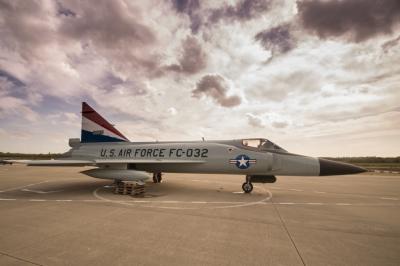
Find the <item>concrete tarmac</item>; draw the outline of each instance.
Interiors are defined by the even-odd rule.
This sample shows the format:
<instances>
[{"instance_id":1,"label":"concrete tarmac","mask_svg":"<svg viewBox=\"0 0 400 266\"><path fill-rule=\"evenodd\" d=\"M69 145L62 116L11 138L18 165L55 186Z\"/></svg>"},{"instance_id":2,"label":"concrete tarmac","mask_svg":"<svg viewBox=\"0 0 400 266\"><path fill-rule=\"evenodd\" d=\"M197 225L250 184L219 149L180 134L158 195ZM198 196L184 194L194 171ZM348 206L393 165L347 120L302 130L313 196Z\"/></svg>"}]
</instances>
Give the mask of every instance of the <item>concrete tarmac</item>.
<instances>
[{"instance_id":1,"label":"concrete tarmac","mask_svg":"<svg viewBox=\"0 0 400 266\"><path fill-rule=\"evenodd\" d=\"M109 187L110 181L91 178L78 173L88 168L69 167L30 167L14 165L0 166L0 265L325 265L400 265L400 176L363 174L359 175L327 177L278 177L276 184L256 184L251 195L241 193L241 186L245 176L182 174L165 174L161 184L148 183L145 196L139 197L113 194Z\"/></svg>"}]
</instances>

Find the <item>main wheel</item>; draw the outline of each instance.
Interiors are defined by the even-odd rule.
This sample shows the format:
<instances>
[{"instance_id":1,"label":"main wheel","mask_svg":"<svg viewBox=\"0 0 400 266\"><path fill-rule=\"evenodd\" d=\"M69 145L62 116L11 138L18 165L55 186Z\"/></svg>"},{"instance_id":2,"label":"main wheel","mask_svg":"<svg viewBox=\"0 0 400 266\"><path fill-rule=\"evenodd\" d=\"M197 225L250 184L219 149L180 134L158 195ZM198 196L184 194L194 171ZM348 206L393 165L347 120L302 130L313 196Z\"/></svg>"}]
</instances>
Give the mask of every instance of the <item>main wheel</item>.
<instances>
[{"instance_id":1,"label":"main wheel","mask_svg":"<svg viewBox=\"0 0 400 266\"><path fill-rule=\"evenodd\" d=\"M162 179L162 174L160 173L154 173L153 176L153 182L156 183L160 183Z\"/></svg>"},{"instance_id":2,"label":"main wheel","mask_svg":"<svg viewBox=\"0 0 400 266\"><path fill-rule=\"evenodd\" d=\"M162 173L157 173L157 178L159 184L162 180Z\"/></svg>"},{"instance_id":3,"label":"main wheel","mask_svg":"<svg viewBox=\"0 0 400 266\"><path fill-rule=\"evenodd\" d=\"M244 182L246 183L243 183L242 188L245 193L249 193L252 192L253 188L253 187L252 183L248 182Z\"/></svg>"}]
</instances>

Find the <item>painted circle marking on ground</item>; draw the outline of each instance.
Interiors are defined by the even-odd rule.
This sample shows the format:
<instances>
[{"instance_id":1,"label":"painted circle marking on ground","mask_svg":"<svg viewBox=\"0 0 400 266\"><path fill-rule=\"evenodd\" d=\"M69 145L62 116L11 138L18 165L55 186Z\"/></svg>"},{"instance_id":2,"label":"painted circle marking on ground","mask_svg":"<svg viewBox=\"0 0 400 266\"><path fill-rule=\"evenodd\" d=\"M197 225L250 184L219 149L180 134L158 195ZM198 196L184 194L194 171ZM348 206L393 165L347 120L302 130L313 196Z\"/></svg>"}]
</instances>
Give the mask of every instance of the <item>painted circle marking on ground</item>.
<instances>
[{"instance_id":1,"label":"painted circle marking on ground","mask_svg":"<svg viewBox=\"0 0 400 266\"><path fill-rule=\"evenodd\" d=\"M173 209L183 210L188 209L215 209L234 208L250 206L264 203L268 201L272 198L272 193L268 190L263 187L259 188L258 186L253 188L261 189L268 194L268 196L258 201L246 202L240 201L242 202L222 201L218 202L196 201L154 201L150 200L144 201L138 201L134 200L130 201L124 201L112 200L103 196L99 195L99 190L105 187L102 186L95 189L92 193L95 198L111 203L121 204L124 205L150 208ZM163 206L158 205L156 206L139 204L141 203L147 203L170 204L179 204L196 205L201 207L172 206ZM230 204L232 205L218 206L208 206L215 204Z\"/></svg>"}]
</instances>

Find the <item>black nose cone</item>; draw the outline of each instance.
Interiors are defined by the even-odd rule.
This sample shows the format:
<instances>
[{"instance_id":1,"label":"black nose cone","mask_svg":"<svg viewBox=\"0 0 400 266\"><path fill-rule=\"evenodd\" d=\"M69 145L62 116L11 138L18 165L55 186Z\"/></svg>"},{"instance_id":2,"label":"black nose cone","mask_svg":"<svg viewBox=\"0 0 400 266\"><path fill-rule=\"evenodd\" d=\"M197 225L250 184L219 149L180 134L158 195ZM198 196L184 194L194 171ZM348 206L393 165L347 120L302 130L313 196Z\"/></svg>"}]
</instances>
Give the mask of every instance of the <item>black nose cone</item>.
<instances>
[{"instance_id":1,"label":"black nose cone","mask_svg":"<svg viewBox=\"0 0 400 266\"><path fill-rule=\"evenodd\" d=\"M320 170L320 176L336 175L340 175L355 174L365 172L368 170L364 168L363 168L350 164L339 162L319 158Z\"/></svg>"}]
</instances>

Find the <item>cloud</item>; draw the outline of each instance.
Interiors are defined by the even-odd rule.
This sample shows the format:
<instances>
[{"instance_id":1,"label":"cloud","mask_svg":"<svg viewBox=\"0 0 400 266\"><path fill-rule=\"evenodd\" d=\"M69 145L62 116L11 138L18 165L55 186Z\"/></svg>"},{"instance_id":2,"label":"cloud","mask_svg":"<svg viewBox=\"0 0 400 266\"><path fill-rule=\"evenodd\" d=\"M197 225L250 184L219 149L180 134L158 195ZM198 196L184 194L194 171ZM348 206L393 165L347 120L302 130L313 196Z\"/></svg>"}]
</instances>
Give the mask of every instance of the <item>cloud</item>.
<instances>
[{"instance_id":1,"label":"cloud","mask_svg":"<svg viewBox=\"0 0 400 266\"><path fill-rule=\"evenodd\" d=\"M67 8L60 2L55 3L57 4L57 9L58 15L60 15L68 17L70 16L71 17L76 17L76 13L70 9Z\"/></svg>"},{"instance_id":2,"label":"cloud","mask_svg":"<svg viewBox=\"0 0 400 266\"><path fill-rule=\"evenodd\" d=\"M278 122L279 121L275 121L271 123L272 126L276 128L284 128L288 126L288 123L284 121Z\"/></svg>"},{"instance_id":3,"label":"cloud","mask_svg":"<svg viewBox=\"0 0 400 266\"><path fill-rule=\"evenodd\" d=\"M23 100L16 97L8 96L1 96L0 99L0 119L8 119L11 117L22 118L30 122L34 122L38 120L39 116L39 115L30 108L27 102Z\"/></svg>"},{"instance_id":4,"label":"cloud","mask_svg":"<svg viewBox=\"0 0 400 266\"><path fill-rule=\"evenodd\" d=\"M398 37L388 41L383 44L382 47L383 51L386 53L391 49L399 44L400 40L400 36L398 36Z\"/></svg>"},{"instance_id":5,"label":"cloud","mask_svg":"<svg viewBox=\"0 0 400 266\"><path fill-rule=\"evenodd\" d=\"M306 95L319 90L321 81L320 82L320 77L316 71L304 68L304 70L288 71L290 72L280 71L266 76L261 79L248 91L248 95L256 99L264 101L274 102L278 102L289 99L289 94L293 97L296 95Z\"/></svg>"},{"instance_id":6,"label":"cloud","mask_svg":"<svg viewBox=\"0 0 400 266\"><path fill-rule=\"evenodd\" d=\"M51 124L56 125L64 124L65 125L76 128L79 127L80 123L81 117L76 114L76 113L65 112L63 113L54 113L47 115L46 120L48 120Z\"/></svg>"},{"instance_id":7,"label":"cloud","mask_svg":"<svg viewBox=\"0 0 400 266\"><path fill-rule=\"evenodd\" d=\"M53 43L56 36L56 32L54 28L51 24L52 21L51 14L54 10L52 4L46 1L42 3L31 1L14 1L4 2L1 3L0 14L0 33L2 36L1 44L11 51L17 51L24 59L29 61L34 57L40 57L40 49L50 43Z\"/></svg>"},{"instance_id":8,"label":"cloud","mask_svg":"<svg viewBox=\"0 0 400 266\"><path fill-rule=\"evenodd\" d=\"M283 24L269 29L264 30L260 32L255 35L255 40L260 42L263 47L267 50L270 50L272 54L281 54L286 53L293 49L297 43L291 34L290 29L290 24Z\"/></svg>"},{"instance_id":9,"label":"cloud","mask_svg":"<svg viewBox=\"0 0 400 266\"><path fill-rule=\"evenodd\" d=\"M99 57L105 57L109 63L115 68L125 72L132 72L155 76L160 74L158 68L160 59L158 54L153 53L152 47L158 44L156 33L146 24L146 20L142 18L141 11L136 7L121 0L111 1L98 0L94 6L92 2L82 1L13 1L9 3L4 3L0 11L1 20L0 25L0 32L2 36L1 44L8 49L16 53L15 58L19 56L24 60L32 64L48 65L44 68L49 69L50 64L57 65L62 59L66 65L79 56L92 53ZM48 57L54 57L53 61L48 61Z\"/></svg>"},{"instance_id":10,"label":"cloud","mask_svg":"<svg viewBox=\"0 0 400 266\"><path fill-rule=\"evenodd\" d=\"M177 108L171 107L167 109L167 113L168 113L173 116L177 115L178 111L175 109Z\"/></svg>"},{"instance_id":11,"label":"cloud","mask_svg":"<svg viewBox=\"0 0 400 266\"><path fill-rule=\"evenodd\" d=\"M308 32L316 33L319 37L324 39L332 37L344 37L352 41L359 42L364 41L380 34L388 34L392 33L394 27L400 20L400 2L397 0L384 0L380 1L372 0L353 0L339 1L331 0L325 1L297 1L299 15L303 26Z\"/></svg>"},{"instance_id":12,"label":"cloud","mask_svg":"<svg viewBox=\"0 0 400 266\"><path fill-rule=\"evenodd\" d=\"M262 14L269 9L270 5L270 1L264 0L240 0L235 5L231 5L224 3L225 4L221 7L210 10L210 15L208 19L209 23L216 23L222 20L229 20L233 21L237 20L240 21L244 21L256 18Z\"/></svg>"},{"instance_id":13,"label":"cloud","mask_svg":"<svg viewBox=\"0 0 400 266\"><path fill-rule=\"evenodd\" d=\"M20 79L16 77L4 70L0 69L0 79L6 80L13 84L14 86L18 87L25 86L24 82L20 80Z\"/></svg>"},{"instance_id":14,"label":"cloud","mask_svg":"<svg viewBox=\"0 0 400 266\"><path fill-rule=\"evenodd\" d=\"M204 52L200 43L196 38L192 36L188 36L182 43L182 47L183 51L178 60L180 64L174 64L166 67L166 69L187 74L194 74L200 71L206 67L207 63L207 57L205 52Z\"/></svg>"},{"instance_id":15,"label":"cloud","mask_svg":"<svg viewBox=\"0 0 400 266\"><path fill-rule=\"evenodd\" d=\"M69 37L82 40L90 41L94 44L98 44L106 48L124 47L128 45L132 46L148 45L155 42L156 38L151 29L136 19L139 15L139 11L129 7L122 1L102 1L97 1L96 5L90 2L79 2L79 9L73 18L63 18L63 22L60 29L62 33Z\"/></svg>"},{"instance_id":16,"label":"cloud","mask_svg":"<svg viewBox=\"0 0 400 266\"><path fill-rule=\"evenodd\" d=\"M190 26L192 34L197 34L202 26L210 27L214 24L224 21L232 22L233 21L239 21L241 22L251 20L259 17L268 10L271 8L270 0L241 0L232 5L225 2L219 7L203 8L198 0L172 0L173 9L178 13L188 15L190 22Z\"/></svg>"},{"instance_id":17,"label":"cloud","mask_svg":"<svg viewBox=\"0 0 400 266\"><path fill-rule=\"evenodd\" d=\"M159 59L157 55L152 53L152 46L157 44L157 39L156 35L151 28L146 25L141 17L141 13L139 9L134 6L127 5L123 0L109 1L101 0L103 1L97 1L95 6L92 2L65 2L65 6L69 5L68 9L74 10L75 16L62 17L60 26L58 31L61 36L68 40L78 41L86 50L90 48L98 53L105 55L112 63L120 69L130 69L137 72L143 71L150 75L158 75L157 71L159 63Z\"/></svg>"},{"instance_id":18,"label":"cloud","mask_svg":"<svg viewBox=\"0 0 400 266\"><path fill-rule=\"evenodd\" d=\"M202 23L202 17L200 13L199 14L200 4L199 0L172 0L172 4L174 9L179 13L186 14L188 15L191 23L190 26L192 33L195 34L198 32Z\"/></svg>"},{"instance_id":19,"label":"cloud","mask_svg":"<svg viewBox=\"0 0 400 266\"><path fill-rule=\"evenodd\" d=\"M250 113L248 113L246 114L247 120L249 125L256 128L263 128L265 127L265 123L264 122L260 117Z\"/></svg>"},{"instance_id":20,"label":"cloud","mask_svg":"<svg viewBox=\"0 0 400 266\"><path fill-rule=\"evenodd\" d=\"M227 94L229 87L225 79L221 76L217 74L209 74L202 77L200 81L197 83L196 88L192 92L194 97L198 98L204 95L212 98L220 105L224 107L233 107L241 104L241 99L239 96L235 95L228 96Z\"/></svg>"}]
</instances>

